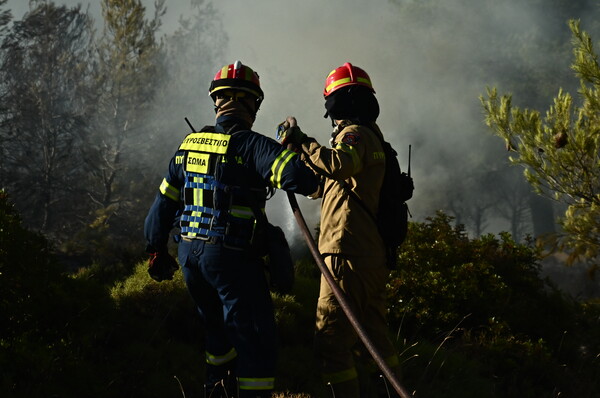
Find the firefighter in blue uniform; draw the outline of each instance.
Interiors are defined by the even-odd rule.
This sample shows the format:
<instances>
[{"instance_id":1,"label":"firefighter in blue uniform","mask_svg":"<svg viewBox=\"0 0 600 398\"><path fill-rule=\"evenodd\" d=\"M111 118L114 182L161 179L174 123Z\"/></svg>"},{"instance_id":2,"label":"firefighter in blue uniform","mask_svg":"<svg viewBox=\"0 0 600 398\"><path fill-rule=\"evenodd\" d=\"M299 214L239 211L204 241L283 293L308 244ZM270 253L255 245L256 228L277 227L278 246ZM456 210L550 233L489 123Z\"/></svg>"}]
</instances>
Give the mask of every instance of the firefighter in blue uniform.
<instances>
[{"instance_id":1,"label":"firefighter in blue uniform","mask_svg":"<svg viewBox=\"0 0 600 398\"><path fill-rule=\"evenodd\" d=\"M216 124L188 134L169 163L169 170L149 211L144 227L150 256L148 273L157 281L171 279L178 266L167 250L168 235L179 218L180 238L178 257L188 290L197 306L205 328L206 372L205 397L270 397L274 384L276 353L276 336L273 308L261 258L264 254L265 238L261 219L269 190L277 188L309 196L317 190L317 177L299 159L294 152L284 149L276 141L250 130L263 98L258 76L251 68L238 61L219 70L210 86L209 93L215 104Z\"/></svg>"}]
</instances>

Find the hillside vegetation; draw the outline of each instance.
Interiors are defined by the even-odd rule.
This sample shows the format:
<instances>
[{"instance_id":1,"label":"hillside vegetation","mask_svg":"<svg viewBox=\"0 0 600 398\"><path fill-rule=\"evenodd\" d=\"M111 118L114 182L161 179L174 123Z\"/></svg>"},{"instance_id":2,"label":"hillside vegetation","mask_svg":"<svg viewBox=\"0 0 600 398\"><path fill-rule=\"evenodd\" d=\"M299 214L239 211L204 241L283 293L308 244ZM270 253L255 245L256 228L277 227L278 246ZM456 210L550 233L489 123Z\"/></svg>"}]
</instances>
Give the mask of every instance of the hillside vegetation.
<instances>
[{"instance_id":1,"label":"hillside vegetation","mask_svg":"<svg viewBox=\"0 0 600 398\"><path fill-rule=\"evenodd\" d=\"M593 300L583 302L572 300L540 277L539 256L534 246L515 243L508 234L470 239L461 228L452 226L452 218L440 213L422 223L410 224L410 236L399 254L399 268L393 271L388 285L390 332L398 345L404 370L403 385L417 397L600 397L600 302ZM118 260L68 268L52 256L52 243L26 229L5 194L0 195L0 397L200 397L203 370L202 329L178 271L174 280L157 284L147 276L145 261L125 265ZM325 397L312 358L313 321L318 288L318 270L308 257L297 262L297 282L293 295L274 295L279 329L280 358L276 388L278 397Z\"/></svg>"}]
</instances>

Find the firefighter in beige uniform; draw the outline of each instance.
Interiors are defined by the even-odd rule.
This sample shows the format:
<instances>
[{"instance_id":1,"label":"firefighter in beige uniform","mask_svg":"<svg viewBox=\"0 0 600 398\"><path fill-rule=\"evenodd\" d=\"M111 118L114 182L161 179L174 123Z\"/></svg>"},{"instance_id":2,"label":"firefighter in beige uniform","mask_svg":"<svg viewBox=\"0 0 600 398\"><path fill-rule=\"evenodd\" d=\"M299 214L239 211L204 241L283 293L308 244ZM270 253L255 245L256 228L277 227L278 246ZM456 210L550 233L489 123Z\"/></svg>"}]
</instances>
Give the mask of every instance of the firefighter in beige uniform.
<instances>
[{"instance_id":1,"label":"firefighter in beige uniform","mask_svg":"<svg viewBox=\"0 0 600 398\"><path fill-rule=\"evenodd\" d=\"M348 298L359 321L389 366L399 375L399 364L396 351L388 336L385 285L390 272L387 267L384 245L372 216L343 188L344 183L372 213L376 215L385 166L385 158L379 137L383 136L375 121L380 111L368 74L364 70L347 63L331 72L327 78L324 93L327 111L335 126L330 147L322 146L314 139L306 136L297 126L295 118L287 117L286 126L291 126L278 138L282 144L296 144L301 150L303 158L316 172L324 177L320 226L319 249L330 271ZM337 301L327 281L322 276L317 311L315 343L323 380L337 397L349 398L375 396L372 378L384 384L373 363L367 366L373 370L373 377L359 380L354 360L356 348L362 351L361 359L367 359L366 350L360 349L358 337Z\"/></svg>"}]
</instances>

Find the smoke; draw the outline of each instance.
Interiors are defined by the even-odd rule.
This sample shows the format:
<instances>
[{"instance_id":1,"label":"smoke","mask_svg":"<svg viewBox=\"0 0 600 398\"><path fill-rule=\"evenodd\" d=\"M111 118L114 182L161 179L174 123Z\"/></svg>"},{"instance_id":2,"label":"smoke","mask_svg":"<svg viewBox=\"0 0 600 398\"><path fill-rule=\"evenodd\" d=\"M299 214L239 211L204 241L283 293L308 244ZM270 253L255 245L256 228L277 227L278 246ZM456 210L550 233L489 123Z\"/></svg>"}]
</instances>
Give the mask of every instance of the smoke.
<instances>
[{"instance_id":1,"label":"smoke","mask_svg":"<svg viewBox=\"0 0 600 398\"><path fill-rule=\"evenodd\" d=\"M276 124L289 114L295 115L304 131L325 145L330 133L330 123L322 118L324 112L322 92L325 77L331 70L347 61L363 68L370 74L382 109L378 122L387 138L399 152L401 166L406 167L408 146L412 145L412 171L416 188L410 207L415 220L421 220L444 206L444 198L452 188L450 181L460 178L467 179L469 172L504 157L503 144L487 130L478 98L486 88L507 80L506 57L517 58L519 51L532 54L527 57L533 65L541 59L551 59L542 44L566 29L566 20L557 25L546 26L543 11L517 1L477 1L456 0L435 2L335 0L327 2L308 0L303 2L271 1L248 4L241 1L231 1L220 5L230 38L229 53L231 59L239 59L253 66L261 75L266 98L255 126L256 130L268 135L272 133ZM316 221L317 208L301 201L311 224ZM488 228L497 233L505 225L494 224ZM515 91L512 87L500 87L501 91ZM550 92L558 92L558 83Z\"/></svg>"},{"instance_id":2,"label":"smoke","mask_svg":"<svg viewBox=\"0 0 600 398\"><path fill-rule=\"evenodd\" d=\"M454 180L467 178L469 172L504 157L502 142L487 130L478 98L487 87L510 81L511 76L527 82L528 73L555 67L568 75L570 59L555 60L557 49L548 44L562 38L565 46L570 45L566 17L544 6L544 1L494 0L451 0L437 1L395 0L347 0L259 1L230 0L212 3L218 12L229 40L222 59L197 59L198 64L213 71L238 59L259 73L266 96L253 129L267 136L273 137L276 125L288 115L296 116L302 129L325 145L331 132L330 122L324 118L323 86L326 75L337 66L350 62L366 70L372 79L381 108L378 122L387 138L399 153L401 166L406 169L408 146L412 145L412 172L416 189L410 207L415 220L421 220L442 207ZM268 216L294 236L296 229L284 192L278 192L268 205ZM163 24L164 34L171 34L177 27L180 16L190 14L190 2L168 2ZM319 202L301 198L300 203L310 226L315 227L318 221ZM97 21L101 21L99 1L62 0L56 4L90 6L90 11ZM8 5L17 20L28 8L23 0L9 0ZM206 74L206 81L190 82L189 88L203 95L211 77ZM581 6L574 18L592 21L595 14ZM548 82L547 91L539 94L555 95L562 83ZM518 88L500 85L500 92L518 92ZM172 115L184 132L183 115ZM144 0L150 16L153 9L153 0ZM489 225L489 232L498 232L502 225ZM210 124L213 120L203 120L198 124Z\"/></svg>"}]
</instances>

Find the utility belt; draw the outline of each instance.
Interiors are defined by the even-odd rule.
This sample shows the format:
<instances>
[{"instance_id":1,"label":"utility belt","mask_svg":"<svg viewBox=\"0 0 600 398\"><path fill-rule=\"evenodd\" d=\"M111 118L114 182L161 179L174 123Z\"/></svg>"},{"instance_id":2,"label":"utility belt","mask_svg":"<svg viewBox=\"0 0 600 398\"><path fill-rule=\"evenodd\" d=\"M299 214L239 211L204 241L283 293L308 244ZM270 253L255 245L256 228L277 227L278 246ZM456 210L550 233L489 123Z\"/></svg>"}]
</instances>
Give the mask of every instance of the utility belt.
<instances>
[{"instance_id":1,"label":"utility belt","mask_svg":"<svg viewBox=\"0 0 600 398\"><path fill-rule=\"evenodd\" d=\"M243 247L229 245L226 235L218 236L212 236L198 235L192 238L180 234L180 239L186 242L204 241L208 244L221 244L225 248L242 251L246 251L251 255L262 257L268 256L267 264L267 268L269 275L269 282L271 290L283 294L290 294L295 280L294 269L294 265L289 246L284 233L281 228L268 223L265 216L265 219L255 223L255 227L253 237L249 244Z\"/></svg>"},{"instance_id":2,"label":"utility belt","mask_svg":"<svg viewBox=\"0 0 600 398\"><path fill-rule=\"evenodd\" d=\"M247 225L237 227L234 222L227 223L227 227L213 227L210 229L211 235L205 235L200 233L191 237L185 235L181 235L181 240L188 242L203 241L209 244L219 244L228 249L241 251L245 251L258 256L262 256L266 254L266 234L265 227L260 223L255 221L253 226Z\"/></svg>"}]
</instances>

